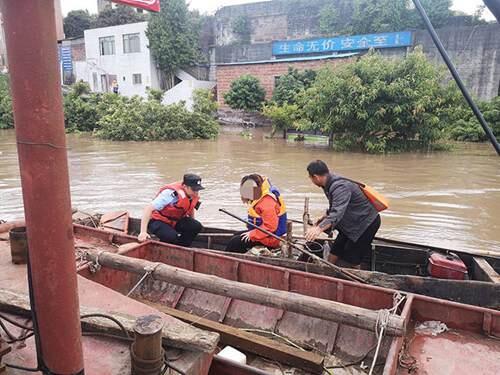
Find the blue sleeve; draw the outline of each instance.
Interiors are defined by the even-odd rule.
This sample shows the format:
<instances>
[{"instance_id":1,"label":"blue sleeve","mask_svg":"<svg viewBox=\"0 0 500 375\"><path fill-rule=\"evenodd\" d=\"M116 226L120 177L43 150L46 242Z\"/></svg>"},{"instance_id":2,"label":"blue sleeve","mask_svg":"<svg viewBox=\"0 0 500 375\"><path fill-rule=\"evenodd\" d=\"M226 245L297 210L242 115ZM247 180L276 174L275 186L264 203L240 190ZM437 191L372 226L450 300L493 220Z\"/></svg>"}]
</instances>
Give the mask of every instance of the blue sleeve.
<instances>
[{"instance_id":1,"label":"blue sleeve","mask_svg":"<svg viewBox=\"0 0 500 375\"><path fill-rule=\"evenodd\" d=\"M176 195L174 194L174 190L169 189L165 189L152 201L152 205L154 209L159 211L166 207L168 205L177 203L178 199Z\"/></svg>"}]
</instances>

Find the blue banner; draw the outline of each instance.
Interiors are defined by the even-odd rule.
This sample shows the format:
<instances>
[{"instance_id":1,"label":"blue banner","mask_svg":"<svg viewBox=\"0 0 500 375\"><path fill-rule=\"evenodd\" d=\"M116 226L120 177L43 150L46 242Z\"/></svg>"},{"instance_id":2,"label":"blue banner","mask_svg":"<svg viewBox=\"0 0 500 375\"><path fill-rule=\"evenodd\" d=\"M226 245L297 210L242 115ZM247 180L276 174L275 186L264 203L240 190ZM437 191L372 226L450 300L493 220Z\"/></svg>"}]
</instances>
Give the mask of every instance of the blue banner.
<instances>
[{"instance_id":1,"label":"blue banner","mask_svg":"<svg viewBox=\"0 0 500 375\"><path fill-rule=\"evenodd\" d=\"M72 71L73 69L72 56L71 51L71 47L61 47L60 52L60 58L62 65L64 71Z\"/></svg>"},{"instance_id":2,"label":"blue banner","mask_svg":"<svg viewBox=\"0 0 500 375\"><path fill-rule=\"evenodd\" d=\"M328 52L349 51L364 50L372 48L391 48L412 46L412 32L395 32L393 33L385 33L326 38L322 38L305 40L297 40L277 41L273 42L273 56L285 55L306 54Z\"/></svg>"}]
</instances>

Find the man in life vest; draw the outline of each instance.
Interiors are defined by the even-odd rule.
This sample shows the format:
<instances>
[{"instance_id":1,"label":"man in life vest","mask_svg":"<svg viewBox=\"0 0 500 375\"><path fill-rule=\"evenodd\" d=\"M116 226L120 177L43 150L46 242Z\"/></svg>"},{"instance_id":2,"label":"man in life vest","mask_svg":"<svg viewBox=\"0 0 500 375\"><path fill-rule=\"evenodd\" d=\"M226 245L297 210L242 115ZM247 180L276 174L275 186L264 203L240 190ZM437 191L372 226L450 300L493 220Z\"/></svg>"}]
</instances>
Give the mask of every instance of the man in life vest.
<instances>
[{"instance_id":1,"label":"man in life vest","mask_svg":"<svg viewBox=\"0 0 500 375\"><path fill-rule=\"evenodd\" d=\"M195 238L201 230L202 226L200 222L194 219L195 212L199 207L199 191L205 188L201 184L201 178L194 174L185 174L182 182L178 182L166 185L160 189L156 197L150 204L145 207L141 223L141 229L138 238L140 242L144 241L150 237L148 232L157 236L160 241L185 246L190 246Z\"/></svg>"},{"instance_id":2,"label":"man in life vest","mask_svg":"<svg viewBox=\"0 0 500 375\"><path fill-rule=\"evenodd\" d=\"M371 251L371 244L381 224L380 216L374 206L365 195L358 184L348 179L330 172L327 165L322 160L317 160L310 163L307 168L309 176L314 185L322 188L329 202L329 207L325 215L316 221L315 225L308 230L305 236L307 241L313 241L323 232L335 229L339 232L331 248L328 261L335 264L340 258L356 268L360 268L361 261L364 255L369 255Z\"/></svg>"},{"instance_id":3,"label":"man in life vest","mask_svg":"<svg viewBox=\"0 0 500 375\"><path fill-rule=\"evenodd\" d=\"M242 201L249 205L248 210L248 220L249 222L277 235L281 236L286 233L286 223L287 219L286 208L283 198L277 188L271 185L270 181L266 178L257 174L253 174L243 177L240 186L240 193ZM280 241L248 225L248 230L239 233L231 238L225 250L231 252L243 253L255 246L262 245L272 249L280 247Z\"/></svg>"}]
</instances>

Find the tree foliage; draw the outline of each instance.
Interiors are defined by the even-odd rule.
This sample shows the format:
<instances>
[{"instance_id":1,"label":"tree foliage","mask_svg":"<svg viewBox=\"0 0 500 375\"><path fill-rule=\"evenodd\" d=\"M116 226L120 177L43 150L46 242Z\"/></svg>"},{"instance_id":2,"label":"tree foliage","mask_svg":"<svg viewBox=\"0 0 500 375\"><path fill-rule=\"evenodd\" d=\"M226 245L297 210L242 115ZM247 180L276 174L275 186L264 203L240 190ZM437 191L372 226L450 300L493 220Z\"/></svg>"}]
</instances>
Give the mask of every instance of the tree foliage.
<instances>
[{"instance_id":1,"label":"tree foliage","mask_svg":"<svg viewBox=\"0 0 500 375\"><path fill-rule=\"evenodd\" d=\"M188 111L182 103L164 106L155 100L144 100L138 97L134 97L117 103L112 112L105 115L99 120L99 127L96 134L101 138L119 141L159 141L183 139L193 139L197 138L208 139L215 138L218 133L218 124L212 117L202 113Z\"/></svg>"},{"instance_id":2,"label":"tree foliage","mask_svg":"<svg viewBox=\"0 0 500 375\"><path fill-rule=\"evenodd\" d=\"M306 91L301 100L305 115L308 121L307 129L317 129L334 136L336 144L345 148L356 148L370 152L383 152L429 146L441 137L445 109L448 108L446 89L440 84L443 78L442 73L428 61L421 50L417 50L402 60L385 58L374 52L368 54L355 63L344 66L335 71L326 68L321 71L312 87Z\"/></svg>"},{"instance_id":3,"label":"tree foliage","mask_svg":"<svg viewBox=\"0 0 500 375\"><path fill-rule=\"evenodd\" d=\"M218 106L212 91L207 89L196 89L193 93L193 111L205 114L211 116L215 116L216 112L217 112Z\"/></svg>"},{"instance_id":4,"label":"tree foliage","mask_svg":"<svg viewBox=\"0 0 500 375\"><path fill-rule=\"evenodd\" d=\"M93 16L91 16L87 10L74 10L70 11L64 19L63 25L64 31L66 38L74 38L83 37L84 31L93 27L95 21Z\"/></svg>"},{"instance_id":5,"label":"tree foliage","mask_svg":"<svg viewBox=\"0 0 500 375\"><path fill-rule=\"evenodd\" d=\"M12 101L10 91L9 80L8 76L4 74L0 74L0 129L6 129L14 127L13 110L12 105Z\"/></svg>"},{"instance_id":6,"label":"tree foliage","mask_svg":"<svg viewBox=\"0 0 500 375\"><path fill-rule=\"evenodd\" d=\"M398 31L406 29L419 29L425 27L417 10L415 9L411 0L353 0L353 13L351 21L347 27L343 29L343 33L350 34L364 34L381 32ZM452 0L421 0L421 2L435 28L439 28L445 26L448 20L453 17L453 13L450 8L452 4Z\"/></svg>"},{"instance_id":7,"label":"tree foliage","mask_svg":"<svg viewBox=\"0 0 500 375\"><path fill-rule=\"evenodd\" d=\"M165 106L161 104L158 95L161 91L151 93L146 101L138 96L130 98L112 93L97 94L91 93L88 85L83 82L79 82L72 86L71 92L64 99L65 113L65 120L67 131L93 132L99 138L121 141L131 140L136 141L168 140L179 139L191 139L196 138L209 139L217 136L219 127L212 113L203 112L197 107L192 111L187 110L183 102L173 105Z\"/></svg>"},{"instance_id":8,"label":"tree foliage","mask_svg":"<svg viewBox=\"0 0 500 375\"><path fill-rule=\"evenodd\" d=\"M133 23L142 22L146 20L147 18L146 14L136 12L132 7L124 5L118 5L115 7L106 7L103 11L99 13L93 24L94 28L106 27L119 25Z\"/></svg>"},{"instance_id":9,"label":"tree foliage","mask_svg":"<svg viewBox=\"0 0 500 375\"><path fill-rule=\"evenodd\" d=\"M330 4L323 7L320 12L319 19L319 28L321 33L328 36L333 36L339 34L341 30L340 29L339 14L337 10L333 4Z\"/></svg>"},{"instance_id":10,"label":"tree foliage","mask_svg":"<svg viewBox=\"0 0 500 375\"><path fill-rule=\"evenodd\" d=\"M297 95L302 91L310 87L314 81L316 76L316 71L308 69L300 72L296 69L289 67L287 74L281 76L276 80L276 84L273 93L273 101L279 105L282 105L286 103L291 104L296 103Z\"/></svg>"},{"instance_id":11,"label":"tree foliage","mask_svg":"<svg viewBox=\"0 0 500 375\"><path fill-rule=\"evenodd\" d=\"M450 115L449 125L446 128L446 134L451 140L474 142L482 142L487 140L486 134L470 108L467 105L464 99L460 97L460 106L453 111ZM497 139L500 139L500 96L498 96L489 101L480 101L478 105L487 123L491 128Z\"/></svg>"},{"instance_id":12,"label":"tree foliage","mask_svg":"<svg viewBox=\"0 0 500 375\"><path fill-rule=\"evenodd\" d=\"M65 124L68 131L91 131L95 129L99 118L97 108L99 95L91 94L90 86L81 80L72 86L71 90L64 98Z\"/></svg>"},{"instance_id":13,"label":"tree foliage","mask_svg":"<svg viewBox=\"0 0 500 375\"><path fill-rule=\"evenodd\" d=\"M251 23L250 18L244 15L240 15L233 20L231 24L232 32L237 35L240 42L245 43L249 43L251 35Z\"/></svg>"},{"instance_id":14,"label":"tree foliage","mask_svg":"<svg viewBox=\"0 0 500 375\"><path fill-rule=\"evenodd\" d=\"M149 46L152 54L160 68L170 79L170 86L173 86L173 75L177 69L195 64L201 59L199 43L199 26L200 20L198 15L190 12L185 0L161 0L161 12L153 15L150 18L146 34L149 40Z\"/></svg>"},{"instance_id":15,"label":"tree foliage","mask_svg":"<svg viewBox=\"0 0 500 375\"><path fill-rule=\"evenodd\" d=\"M281 105L277 105L276 103L271 103L263 106L263 114L271 120L273 129L272 130L272 137L278 130L282 130L284 133L284 138L286 135L286 131L291 128L295 128L295 123L299 118L299 107L295 104L291 104L285 103Z\"/></svg>"},{"instance_id":16,"label":"tree foliage","mask_svg":"<svg viewBox=\"0 0 500 375\"><path fill-rule=\"evenodd\" d=\"M252 111L260 110L265 99L265 92L258 79L251 75L242 75L231 83L230 89L224 96L224 100L231 108Z\"/></svg>"}]
</instances>

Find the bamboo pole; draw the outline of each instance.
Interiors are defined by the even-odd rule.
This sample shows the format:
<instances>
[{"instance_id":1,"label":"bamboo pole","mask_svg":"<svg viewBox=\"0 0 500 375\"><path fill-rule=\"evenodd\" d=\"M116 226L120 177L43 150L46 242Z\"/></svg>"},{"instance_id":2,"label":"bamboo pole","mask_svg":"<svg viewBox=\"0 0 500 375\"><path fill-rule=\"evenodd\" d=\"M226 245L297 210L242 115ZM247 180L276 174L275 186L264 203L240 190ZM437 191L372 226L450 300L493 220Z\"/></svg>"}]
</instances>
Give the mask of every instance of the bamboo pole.
<instances>
[{"instance_id":1,"label":"bamboo pole","mask_svg":"<svg viewBox=\"0 0 500 375\"><path fill-rule=\"evenodd\" d=\"M153 269L151 275L154 279L168 282L177 285L275 308L356 327L372 331L376 329L379 313L376 311L341 303L284 291L233 281L210 275L203 274L186 270L161 263L155 263L143 260L110 253L88 250L86 256L87 261L97 262L102 266L143 275L145 269ZM399 316L391 315L388 322L387 331L390 335L401 336L405 333L406 325L403 319Z\"/></svg>"},{"instance_id":2,"label":"bamboo pole","mask_svg":"<svg viewBox=\"0 0 500 375\"><path fill-rule=\"evenodd\" d=\"M231 213L224 209L219 209L219 211L224 213L238 220L247 224L251 227L264 233L271 237L276 239L283 243L285 243L297 250L307 255L313 259L327 265L333 269L337 276L348 280L358 282L364 284L367 282L365 280L354 275L338 266L300 247L295 244L284 239L265 229L243 219Z\"/></svg>"}]
</instances>

